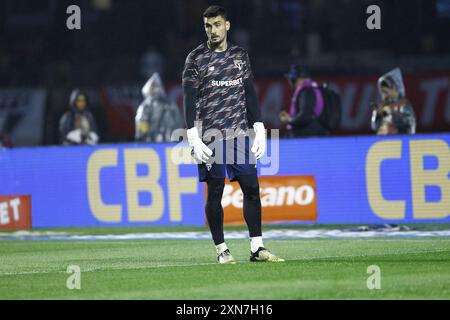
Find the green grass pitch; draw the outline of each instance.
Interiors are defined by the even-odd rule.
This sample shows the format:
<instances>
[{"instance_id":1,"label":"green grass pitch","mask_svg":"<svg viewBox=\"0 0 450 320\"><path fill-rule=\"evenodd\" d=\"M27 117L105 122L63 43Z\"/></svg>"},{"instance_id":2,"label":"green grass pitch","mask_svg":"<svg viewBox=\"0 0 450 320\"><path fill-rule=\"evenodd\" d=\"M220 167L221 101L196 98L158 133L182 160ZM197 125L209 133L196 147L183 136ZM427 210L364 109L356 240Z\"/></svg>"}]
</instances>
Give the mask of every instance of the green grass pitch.
<instances>
[{"instance_id":1,"label":"green grass pitch","mask_svg":"<svg viewBox=\"0 0 450 320\"><path fill-rule=\"evenodd\" d=\"M198 240L92 241L0 241L0 299L450 299L450 241L446 238L415 238L399 239L376 238L372 239L325 239L265 240L265 245L275 253L287 259L286 263L248 263L249 243L244 240L233 240L227 241L232 252L239 263L235 265L219 265L215 263L215 252L211 241ZM78 265L81 269L81 290L67 290L66 281L69 276L66 272L68 265ZM367 267L375 264L381 268L381 290L368 290L366 283L368 276ZM99 233L111 233L111 229L95 230Z\"/></svg>"}]
</instances>

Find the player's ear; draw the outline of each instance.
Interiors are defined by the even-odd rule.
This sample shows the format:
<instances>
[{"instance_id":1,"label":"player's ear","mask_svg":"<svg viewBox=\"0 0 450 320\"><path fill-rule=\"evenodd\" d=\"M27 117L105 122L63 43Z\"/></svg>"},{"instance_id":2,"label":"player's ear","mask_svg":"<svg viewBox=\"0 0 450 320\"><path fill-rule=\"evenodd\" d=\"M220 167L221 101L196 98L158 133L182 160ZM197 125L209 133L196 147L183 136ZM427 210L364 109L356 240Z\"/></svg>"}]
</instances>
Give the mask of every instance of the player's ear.
<instances>
[{"instance_id":1,"label":"player's ear","mask_svg":"<svg viewBox=\"0 0 450 320\"><path fill-rule=\"evenodd\" d=\"M228 21L226 21L226 31L229 31L231 26L230 22Z\"/></svg>"}]
</instances>

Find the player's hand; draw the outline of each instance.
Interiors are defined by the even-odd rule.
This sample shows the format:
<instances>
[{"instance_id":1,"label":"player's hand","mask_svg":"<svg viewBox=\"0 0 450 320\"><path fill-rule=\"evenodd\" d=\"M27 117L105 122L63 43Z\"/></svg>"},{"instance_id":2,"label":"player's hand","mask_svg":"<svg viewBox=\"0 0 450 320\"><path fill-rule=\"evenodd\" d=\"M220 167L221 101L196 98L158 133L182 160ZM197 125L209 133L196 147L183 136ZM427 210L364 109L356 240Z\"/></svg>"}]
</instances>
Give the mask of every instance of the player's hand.
<instances>
[{"instance_id":1,"label":"player's hand","mask_svg":"<svg viewBox=\"0 0 450 320\"><path fill-rule=\"evenodd\" d=\"M255 137L253 145L251 149L251 150L254 154L257 160L261 158L264 154L266 150L266 131L263 123L261 122L258 122L254 123L253 127L255 131Z\"/></svg>"},{"instance_id":2,"label":"player's hand","mask_svg":"<svg viewBox=\"0 0 450 320\"><path fill-rule=\"evenodd\" d=\"M208 159L209 159L213 152L206 146L200 138L198 134L198 131L196 127L187 130L187 136L192 155L197 162L202 163L206 163Z\"/></svg>"}]
</instances>

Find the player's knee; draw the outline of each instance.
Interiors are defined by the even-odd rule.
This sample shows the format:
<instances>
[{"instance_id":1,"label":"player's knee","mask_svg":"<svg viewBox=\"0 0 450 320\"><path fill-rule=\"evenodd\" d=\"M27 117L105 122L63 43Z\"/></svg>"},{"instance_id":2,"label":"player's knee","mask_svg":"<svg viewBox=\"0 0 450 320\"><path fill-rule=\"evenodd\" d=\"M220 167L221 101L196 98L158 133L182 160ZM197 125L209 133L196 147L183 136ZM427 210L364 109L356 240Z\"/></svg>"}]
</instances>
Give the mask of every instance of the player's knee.
<instances>
[{"instance_id":1,"label":"player's knee","mask_svg":"<svg viewBox=\"0 0 450 320\"><path fill-rule=\"evenodd\" d=\"M256 185L257 186L251 186L247 188L246 187L246 191L243 191L244 195L244 199L252 201L260 200L259 189L260 188Z\"/></svg>"},{"instance_id":2,"label":"player's knee","mask_svg":"<svg viewBox=\"0 0 450 320\"><path fill-rule=\"evenodd\" d=\"M244 199L249 200L254 200L252 201L258 200L260 199L260 195L259 184L257 178L258 177L249 176L245 176L247 177L243 177L239 180L244 197Z\"/></svg>"},{"instance_id":3,"label":"player's knee","mask_svg":"<svg viewBox=\"0 0 450 320\"><path fill-rule=\"evenodd\" d=\"M221 199L223 193L224 187L224 181L220 179L221 180L214 180L208 181L207 185L208 189L207 194L208 194L208 198L212 198L216 199L217 198Z\"/></svg>"}]
</instances>

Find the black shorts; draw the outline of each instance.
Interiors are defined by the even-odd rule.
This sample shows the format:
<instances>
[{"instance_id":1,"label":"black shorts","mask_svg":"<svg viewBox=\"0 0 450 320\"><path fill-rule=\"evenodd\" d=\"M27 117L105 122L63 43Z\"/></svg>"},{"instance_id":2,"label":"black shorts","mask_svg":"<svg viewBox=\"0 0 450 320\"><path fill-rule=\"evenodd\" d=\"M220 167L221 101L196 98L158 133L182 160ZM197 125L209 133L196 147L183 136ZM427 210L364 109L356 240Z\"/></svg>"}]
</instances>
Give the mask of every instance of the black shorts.
<instances>
[{"instance_id":1,"label":"black shorts","mask_svg":"<svg viewBox=\"0 0 450 320\"><path fill-rule=\"evenodd\" d=\"M199 178L199 182L204 182L209 178L218 178L225 179L227 174L231 182L232 181L236 181L239 176L257 174L257 169L256 160L253 153L250 150L250 142L248 137L240 137L228 140L223 140L210 143L208 146L213 151L213 155L207 163L198 164Z\"/></svg>"}]
</instances>

